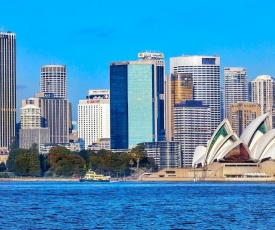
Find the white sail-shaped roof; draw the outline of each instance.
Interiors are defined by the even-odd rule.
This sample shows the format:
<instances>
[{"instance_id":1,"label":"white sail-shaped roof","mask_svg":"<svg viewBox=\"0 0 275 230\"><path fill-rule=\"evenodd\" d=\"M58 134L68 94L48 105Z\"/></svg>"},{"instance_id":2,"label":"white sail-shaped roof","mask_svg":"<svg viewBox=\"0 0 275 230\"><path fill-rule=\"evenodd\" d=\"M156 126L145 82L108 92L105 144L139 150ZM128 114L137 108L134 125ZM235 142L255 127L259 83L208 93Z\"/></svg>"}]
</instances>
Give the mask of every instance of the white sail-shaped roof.
<instances>
[{"instance_id":1,"label":"white sail-shaped roof","mask_svg":"<svg viewBox=\"0 0 275 230\"><path fill-rule=\"evenodd\" d=\"M253 147L262 136L271 129L271 117L270 113L267 113L260 116L251 122L243 132L240 138L249 148L251 150Z\"/></svg>"},{"instance_id":2,"label":"white sail-shaped roof","mask_svg":"<svg viewBox=\"0 0 275 230\"><path fill-rule=\"evenodd\" d=\"M204 164L203 160L204 162L204 158L206 151L206 147L204 146L197 146L195 150L192 163L192 167L194 167L196 165L201 164L203 165Z\"/></svg>"},{"instance_id":3,"label":"white sail-shaped roof","mask_svg":"<svg viewBox=\"0 0 275 230\"><path fill-rule=\"evenodd\" d=\"M213 159L215 156L216 152L224 141L225 141L227 136L231 133L233 133L233 131L229 122L228 119L224 119L220 124L213 134L209 142L208 143L205 156L205 163L206 161L208 165L209 164L211 159Z\"/></svg>"},{"instance_id":4,"label":"white sail-shaped roof","mask_svg":"<svg viewBox=\"0 0 275 230\"><path fill-rule=\"evenodd\" d=\"M275 160L275 144L273 144L269 149L262 154L259 160L260 161L264 160L262 159L271 158L273 160Z\"/></svg>"},{"instance_id":5,"label":"white sail-shaped roof","mask_svg":"<svg viewBox=\"0 0 275 230\"><path fill-rule=\"evenodd\" d=\"M221 152L222 152L228 148L228 146L232 146L233 143L237 141L239 141L239 139L236 133L233 132L231 133L224 138L223 143L222 141L216 149L216 151L212 156L212 158L208 157L208 161L207 159L208 164L213 162Z\"/></svg>"},{"instance_id":6,"label":"white sail-shaped roof","mask_svg":"<svg viewBox=\"0 0 275 230\"><path fill-rule=\"evenodd\" d=\"M275 143L275 129L271 129L273 130L268 131L253 147L251 151L251 157L256 160L259 160L264 153L268 151Z\"/></svg>"}]
</instances>

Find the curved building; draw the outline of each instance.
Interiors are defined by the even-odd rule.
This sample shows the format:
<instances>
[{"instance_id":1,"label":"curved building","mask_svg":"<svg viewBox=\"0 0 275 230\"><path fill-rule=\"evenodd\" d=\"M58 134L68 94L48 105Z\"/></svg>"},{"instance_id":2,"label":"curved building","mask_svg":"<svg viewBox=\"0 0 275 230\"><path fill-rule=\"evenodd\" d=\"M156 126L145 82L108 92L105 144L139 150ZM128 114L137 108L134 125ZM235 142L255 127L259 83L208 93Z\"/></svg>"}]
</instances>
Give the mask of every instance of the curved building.
<instances>
[{"instance_id":1,"label":"curved building","mask_svg":"<svg viewBox=\"0 0 275 230\"><path fill-rule=\"evenodd\" d=\"M271 117L270 113L266 113L252 121L242 134L240 138L233 131L228 120L226 119L220 124L208 142L207 147L202 146L198 146L195 151L192 165L197 166L199 165L204 166L209 165L215 162L226 163L259 163L263 161L268 159L275 160L275 129L271 129Z\"/></svg>"},{"instance_id":2,"label":"curved building","mask_svg":"<svg viewBox=\"0 0 275 230\"><path fill-rule=\"evenodd\" d=\"M46 93L53 93L55 98L61 98L65 99L67 98L66 75L66 66L62 65L45 65L41 67L41 73L40 84L41 92Z\"/></svg>"}]
</instances>

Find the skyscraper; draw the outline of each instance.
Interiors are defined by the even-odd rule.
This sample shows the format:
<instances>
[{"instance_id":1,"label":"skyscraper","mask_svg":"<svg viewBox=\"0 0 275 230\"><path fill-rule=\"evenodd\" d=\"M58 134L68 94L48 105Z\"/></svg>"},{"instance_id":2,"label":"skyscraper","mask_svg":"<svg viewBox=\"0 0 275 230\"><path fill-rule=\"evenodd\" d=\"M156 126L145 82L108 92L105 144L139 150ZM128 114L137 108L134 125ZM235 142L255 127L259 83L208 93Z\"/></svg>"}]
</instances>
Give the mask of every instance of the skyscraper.
<instances>
[{"instance_id":1,"label":"skyscraper","mask_svg":"<svg viewBox=\"0 0 275 230\"><path fill-rule=\"evenodd\" d=\"M165 129L166 139L167 141L171 141L173 140L174 132L174 106L186 100L192 100L193 98L193 85L192 76L191 74L173 73L171 75L166 78L165 91L165 107L166 109L165 114L166 114L165 119L166 120L165 125L166 125Z\"/></svg>"},{"instance_id":2,"label":"skyscraper","mask_svg":"<svg viewBox=\"0 0 275 230\"><path fill-rule=\"evenodd\" d=\"M185 100L187 101L175 105L174 112L174 140L181 143L182 159L182 163L181 167L192 167L192 161L195 150L198 145L202 145L206 146L208 141L211 136L211 128L210 124L211 116L211 110L208 105L203 105L201 101L194 101Z\"/></svg>"},{"instance_id":3,"label":"skyscraper","mask_svg":"<svg viewBox=\"0 0 275 230\"><path fill-rule=\"evenodd\" d=\"M245 68L230 67L226 67L225 69L224 67L224 105L225 117L229 119L230 115L230 107L233 103L240 102L244 102L248 101L248 88L247 73Z\"/></svg>"},{"instance_id":4,"label":"skyscraper","mask_svg":"<svg viewBox=\"0 0 275 230\"><path fill-rule=\"evenodd\" d=\"M16 49L16 45L15 34L11 32L0 32L0 147L5 147L9 148L12 141L13 137L15 137L16 115L16 52L15 54Z\"/></svg>"},{"instance_id":5,"label":"skyscraper","mask_svg":"<svg viewBox=\"0 0 275 230\"><path fill-rule=\"evenodd\" d=\"M47 93L53 93L55 98L62 98L66 99L67 97L66 76L66 66L62 65L43 65L45 66L41 66L41 70L40 75L41 73L40 80L40 92Z\"/></svg>"},{"instance_id":6,"label":"skyscraper","mask_svg":"<svg viewBox=\"0 0 275 230\"><path fill-rule=\"evenodd\" d=\"M110 63L110 99L111 133L111 149L126 149L134 147L137 143L160 141L165 139L164 114L164 65L163 54L159 53L139 53L138 57L143 59L136 61L116 62Z\"/></svg>"},{"instance_id":7,"label":"skyscraper","mask_svg":"<svg viewBox=\"0 0 275 230\"><path fill-rule=\"evenodd\" d=\"M99 141L100 138L110 138L110 109L109 90L89 90L89 94L85 100L80 100L78 106L78 136L81 149L88 149L88 146L93 144L95 142Z\"/></svg>"},{"instance_id":8,"label":"skyscraper","mask_svg":"<svg viewBox=\"0 0 275 230\"><path fill-rule=\"evenodd\" d=\"M21 128L19 132L20 140L20 148L22 148L29 149L35 142L38 146L41 144L50 142L50 135L49 128L42 128L41 125L41 109L37 106L38 102L38 100L37 99L35 104L35 99L26 99L28 100L23 100L22 103L23 107L21 109Z\"/></svg>"},{"instance_id":9,"label":"skyscraper","mask_svg":"<svg viewBox=\"0 0 275 230\"><path fill-rule=\"evenodd\" d=\"M211 110L211 127L212 133L217 128L220 122L220 58L217 56L186 56L185 55L178 57L170 58L170 73L183 73L192 75L193 83L193 99L203 101L203 105L209 105Z\"/></svg>"},{"instance_id":10,"label":"skyscraper","mask_svg":"<svg viewBox=\"0 0 275 230\"><path fill-rule=\"evenodd\" d=\"M251 81L252 95L252 101L259 104L261 113L262 114L269 112L272 112L273 102L273 82L272 78L268 75L259 75L255 80Z\"/></svg>"},{"instance_id":11,"label":"skyscraper","mask_svg":"<svg viewBox=\"0 0 275 230\"><path fill-rule=\"evenodd\" d=\"M249 102L236 102L238 103L233 103L230 108L230 123L234 132L236 132L238 136L240 136L247 126L255 119L259 116L260 116L260 108L258 104L257 103Z\"/></svg>"},{"instance_id":12,"label":"skyscraper","mask_svg":"<svg viewBox=\"0 0 275 230\"><path fill-rule=\"evenodd\" d=\"M50 131L50 143L67 143L69 142L69 138L68 115L68 103L67 99L59 98L55 98L53 93L39 93L34 96L38 99L39 103L39 108L41 108L42 126L43 127L48 127Z\"/></svg>"},{"instance_id":13,"label":"skyscraper","mask_svg":"<svg viewBox=\"0 0 275 230\"><path fill-rule=\"evenodd\" d=\"M224 89L225 88L221 87L220 92L220 121L223 121L225 117L223 116L225 116L224 113Z\"/></svg>"}]
</instances>

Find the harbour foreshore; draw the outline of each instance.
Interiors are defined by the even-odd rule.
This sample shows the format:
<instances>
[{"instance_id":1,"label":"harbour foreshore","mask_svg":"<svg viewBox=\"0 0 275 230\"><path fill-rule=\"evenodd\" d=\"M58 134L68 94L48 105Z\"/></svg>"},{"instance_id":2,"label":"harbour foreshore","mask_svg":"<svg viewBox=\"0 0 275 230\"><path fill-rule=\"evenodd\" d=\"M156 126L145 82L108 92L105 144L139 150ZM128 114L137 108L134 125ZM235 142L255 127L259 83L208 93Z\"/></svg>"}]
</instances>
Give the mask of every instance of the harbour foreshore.
<instances>
[{"instance_id":1,"label":"harbour foreshore","mask_svg":"<svg viewBox=\"0 0 275 230\"><path fill-rule=\"evenodd\" d=\"M80 180L76 178L50 178L36 177L30 178L26 177L18 177L14 178L0 178L0 182L9 182L7 181L16 182L75 182Z\"/></svg>"}]
</instances>

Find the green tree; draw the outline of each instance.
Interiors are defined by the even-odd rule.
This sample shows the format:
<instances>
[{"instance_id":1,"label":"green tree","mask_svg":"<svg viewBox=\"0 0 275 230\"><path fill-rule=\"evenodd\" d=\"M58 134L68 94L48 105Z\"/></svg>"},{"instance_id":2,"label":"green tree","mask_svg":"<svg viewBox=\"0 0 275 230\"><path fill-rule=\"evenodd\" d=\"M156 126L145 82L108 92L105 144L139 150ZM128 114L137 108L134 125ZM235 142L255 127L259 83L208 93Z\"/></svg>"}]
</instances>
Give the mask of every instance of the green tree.
<instances>
[{"instance_id":1,"label":"green tree","mask_svg":"<svg viewBox=\"0 0 275 230\"><path fill-rule=\"evenodd\" d=\"M130 153L135 161L136 161L137 169L137 173L139 170L139 162L145 157L146 153L146 150L145 152L143 145L139 144L136 147L132 148Z\"/></svg>"},{"instance_id":2,"label":"green tree","mask_svg":"<svg viewBox=\"0 0 275 230\"><path fill-rule=\"evenodd\" d=\"M39 154L37 153L28 153L29 158L29 162L28 171L29 176L41 176L41 170L40 165Z\"/></svg>"},{"instance_id":3,"label":"green tree","mask_svg":"<svg viewBox=\"0 0 275 230\"><path fill-rule=\"evenodd\" d=\"M39 147L37 143L33 143L30 149L29 149L31 153L38 154L39 154Z\"/></svg>"},{"instance_id":4,"label":"green tree","mask_svg":"<svg viewBox=\"0 0 275 230\"><path fill-rule=\"evenodd\" d=\"M0 165L0 172L5 172L7 168L6 167L5 163L3 162L1 162Z\"/></svg>"}]
</instances>

